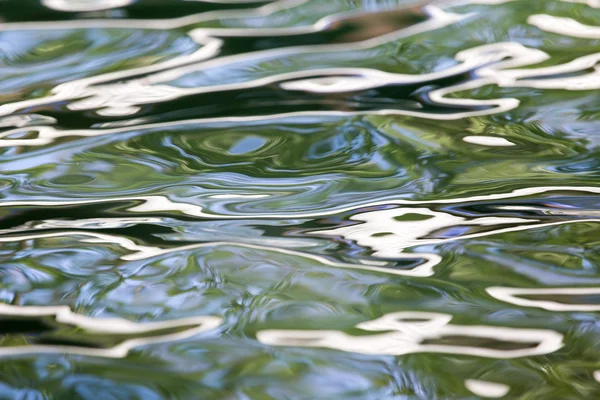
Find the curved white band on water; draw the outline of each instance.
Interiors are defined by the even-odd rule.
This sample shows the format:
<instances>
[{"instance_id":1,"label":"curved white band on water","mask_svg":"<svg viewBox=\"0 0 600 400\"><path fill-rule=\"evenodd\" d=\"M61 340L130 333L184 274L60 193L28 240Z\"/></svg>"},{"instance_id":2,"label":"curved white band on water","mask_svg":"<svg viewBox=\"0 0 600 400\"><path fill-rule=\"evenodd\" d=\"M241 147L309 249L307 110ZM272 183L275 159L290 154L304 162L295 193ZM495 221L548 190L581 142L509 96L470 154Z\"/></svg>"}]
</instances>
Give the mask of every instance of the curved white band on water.
<instances>
[{"instance_id":1,"label":"curved white band on water","mask_svg":"<svg viewBox=\"0 0 600 400\"><path fill-rule=\"evenodd\" d=\"M368 331L388 331L371 335L352 336L340 331L330 330L263 330L256 333L257 339L264 344L280 346L315 347L328 348L350 352L373 355L401 355L424 352L456 354L503 359L549 354L563 347L563 334L550 330L512 328L479 325L465 326L449 324L452 316L447 314L423 312L398 312L385 315L377 319L357 324L356 327ZM426 344L427 339L434 340L445 336L460 336L500 341L518 344L528 344L521 349L498 349L481 346L466 346L446 344ZM536 344L533 348L530 344Z\"/></svg>"},{"instance_id":2,"label":"curved white band on water","mask_svg":"<svg viewBox=\"0 0 600 400\"><path fill-rule=\"evenodd\" d=\"M465 386L474 394L481 397L490 398L499 398L505 396L510 390L510 386L500 383L493 382L475 379L467 379L465 382Z\"/></svg>"},{"instance_id":3,"label":"curved white band on water","mask_svg":"<svg viewBox=\"0 0 600 400\"><path fill-rule=\"evenodd\" d=\"M58 353L113 358L124 358L132 348L141 346L185 339L217 328L222 324L222 319L218 317L206 316L190 317L165 321L140 323L118 318L97 318L74 313L68 306L17 306L0 303L0 315L6 316L33 317L54 316L58 323L73 325L77 328L96 334L119 335L130 335L143 334L148 336L136 338L127 339L114 346L106 348L96 348L56 345L36 345L0 347L0 357L28 354ZM153 333L176 328L185 328L181 331L173 333Z\"/></svg>"},{"instance_id":4,"label":"curved white band on water","mask_svg":"<svg viewBox=\"0 0 600 400\"><path fill-rule=\"evenodd\" d=\"M551 296L553 295L565 297L572 296L600 296L600 287L590 288L586 287L576 288L532 288L498 287L488 287L486 290L489 295L504 302L519 306L540 308L551 311L564 312L593 312L600 311L600 304L574 304L571 302L562 303L557 300L537 300L519 296L534 296L538 295L545 296Z\"/></svg>"}]
</instances>

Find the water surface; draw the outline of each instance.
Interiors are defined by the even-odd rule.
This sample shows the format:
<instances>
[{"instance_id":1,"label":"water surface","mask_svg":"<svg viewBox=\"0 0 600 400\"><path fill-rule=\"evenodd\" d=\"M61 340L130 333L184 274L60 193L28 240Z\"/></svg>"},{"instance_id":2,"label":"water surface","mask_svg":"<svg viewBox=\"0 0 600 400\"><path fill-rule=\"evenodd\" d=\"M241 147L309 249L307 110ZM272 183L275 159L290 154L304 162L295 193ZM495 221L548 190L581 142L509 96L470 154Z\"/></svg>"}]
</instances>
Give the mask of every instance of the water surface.
<instances>
[{"instance_id":1,"label":"water surface","mask_svg":"<svg viewBox=\"0 0 600 400\"><path fill-rule=\"evenodd\" d=\"M443 0L276 0L115 0L99 2L80 0L0 1L0 399L106 399L583 399L600 397L600 270L600 175L600 99L600 3L594 0Z\"/></svg>"}]
</instances>

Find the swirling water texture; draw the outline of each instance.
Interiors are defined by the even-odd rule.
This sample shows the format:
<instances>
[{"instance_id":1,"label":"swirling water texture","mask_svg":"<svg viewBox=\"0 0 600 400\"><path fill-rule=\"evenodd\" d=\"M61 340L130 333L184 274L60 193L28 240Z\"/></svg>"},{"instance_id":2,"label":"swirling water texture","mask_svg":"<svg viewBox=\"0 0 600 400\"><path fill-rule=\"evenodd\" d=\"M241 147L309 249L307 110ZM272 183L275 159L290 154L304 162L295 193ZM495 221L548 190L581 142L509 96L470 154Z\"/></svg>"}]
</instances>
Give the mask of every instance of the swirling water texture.
<instances>
[{"instance_id":1,"label":"swirling water texture","mask_svg":"<svg viewBox=\"0 0 600 400\"><path fill-rule=\"evenodd\" d=\"M430 399L469 398L577 399L600 397L598 233L600 228L599 121L600 2L590 0L439 0L278 0L110 0L43 0L30 2L0 1L0 309L0 398L239 399Z\"/></svg>"}]
</instances>

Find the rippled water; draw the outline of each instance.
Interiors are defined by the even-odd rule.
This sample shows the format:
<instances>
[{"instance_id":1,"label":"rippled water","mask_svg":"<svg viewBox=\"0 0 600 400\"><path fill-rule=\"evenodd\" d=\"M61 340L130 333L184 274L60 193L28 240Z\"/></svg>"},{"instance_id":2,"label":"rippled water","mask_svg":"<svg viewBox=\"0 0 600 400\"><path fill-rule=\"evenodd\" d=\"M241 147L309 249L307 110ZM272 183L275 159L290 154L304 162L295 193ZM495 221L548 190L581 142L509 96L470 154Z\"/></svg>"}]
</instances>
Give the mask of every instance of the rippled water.
<instances>
[{"instance_id":1,"label":"rippled water","mask_svg":"<svg viewBox=\"0 0 600 400\"><path fill-rule=\"evenodd\" d=\"M479 399L600 399L600 175L600 2L596 0L278 0L0 0L0 320L0 399Z\"/></svg>"}]
</instances>

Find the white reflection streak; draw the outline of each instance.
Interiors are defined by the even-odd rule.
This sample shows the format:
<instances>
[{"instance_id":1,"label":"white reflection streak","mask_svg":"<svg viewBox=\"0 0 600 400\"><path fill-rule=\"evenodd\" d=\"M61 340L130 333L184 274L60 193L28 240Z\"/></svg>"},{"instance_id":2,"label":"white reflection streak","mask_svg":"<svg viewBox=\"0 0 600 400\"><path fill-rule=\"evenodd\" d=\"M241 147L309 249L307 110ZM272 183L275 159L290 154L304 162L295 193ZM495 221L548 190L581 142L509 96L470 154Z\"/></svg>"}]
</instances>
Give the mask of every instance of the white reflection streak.
<instances>
[{"instance_id":1,"label":"white reflection streak","mask_svg":"<svg viewBox=\"0 0 600 400\"><path fill-rule=\"evenodd\" d=\"M600 188L590 187L540 187L515 190L509 193L453 199L422 201L400 200L385 200L320 213L233 215L221 215L205 213L201 206L172 201L166 197L156 196L66 201L24 201L0 202L0 207L76 205L123 201L143 201L138 205L129 207L127 211L138 212L177 211L191 216L214 219L231 220L238 219L295 218L320 217L342 212L351 211L359 207L372 207L380 205L417 205L421 206L369 212L355 215L350 219L363 221L363 224L322 231L313 231L319 234L345 237L376 250L374 256L407 259L423 258L425 262L410 270L400 270L353 264L335 263L324 258L303 253L239 243L237 245L269 250L311 258L328 265L343 268L351 268L411 276L432 276L434 267L443 259L438 255L431 253L404 253L405 249L412 246L443 243L504 233L584 222L600 222L600 219L582 219L541 223L535 219L506 218L494 217L475 218L470 220L431 210L423 206L430 204L459 204L464 202L498 200L554 191L576 191L600 193ZM135 260L147 258L162 254L208 246L210 243L197 244L170 249L141 246L126 238L82 231L76 233L95 237L96 241L118 244L135 253L121 257L125 260ZM463 235L444 239L425 239L421 237L439 229L455 226L490 226L503 224L518 224L505 228L497 228L490 231ZM415 213L431 217L430 219L413 223L409 221L396 221L392 217L405 215ZM0 238L0 242L17 240L15 236L11 238ZM55 233L45 237L68 235ZM392 234L387 236L376 235L387 232ZM25 236L18 240L26 240L31 237ZM213 242L222 245L229 242Z\"/></svg>"},{"instance_id":2,"label":"white reflection streak","mask_svg":"<svg viewBox=\"0 0 600 400\"><path fill-rule=\"evenodd\" d=\"M176 211L190 216L211 219L231 220L252 218L253 219L268 219L275 218L286 219L323 217L341 213L353 211L359 208L373 207L389 205L410 206L422 206L438 204L458 204L466 202L490 201L542 194L554 191L567 191L600 194L600 187L584 186L541 186L514 190L510 192L449 199L415 200L393 199L385 199L372 202L358 203L345 207L331 208L326 211L317 212L283 213L262 213L238 215L226 214L216 214L205 212L203 206L187 203L174 201L165 196L127 196L85 200L50 200L46 201L26 200L6 201L0 200L0 207L60 206L111 203L112 202L140 201L143 203L128 208L127 211L138 212ZM591 221L589 219L580 221Z\"/></svg>"},{"instance_id":3,"label":"white reflection streak","mask_svg":"<svg viewBox=\"0 0 600 400\"><path fill-rule=\"evenodd\" d=\"M470 136L465 136L462 140L468 143L477 144L482 146L499 147L515 146L515 144L511 142L504 138L499 137L481 136L477 136L474 135Z\"/></svg>"},{"instance_id":4,"label":"white reflection streak","mask_svg":"<svg viewBox=\"0 0 600 400\"><path fill-rule=\"evenodd\" d=\"M0 200L0 207L23 206L50 206L71 205L100 204L108 202L131 201L140 201L143 203L128 208L127 211L138 212L175 211L180 212L186 215L201 217L207 217L212 214L206 214L202 211L202 207L187 203L175 202L163 196L133 196L131 197L118 197L88 200L68 200L56 202L57 201L12 201L4 202Z\"/></svg>"},{"instance_id":5,"label":"white reflection streak","mask_svg":"<svg viewBox=\"0 0 600 400\"><path fill-rule=\"evenodd\" d=\"M388 115L392 114L424 117L432 119L456 119L511 110L518 106L519 100L511 98L484 100L445 98L448 94L473 89L492 84L509 87L528 87L579 90L588 90L598 85L596 73L571 78L526 80L522 78L574 72L593 67L600 58L600 53L584 56L566 64L544 68L517 70L503 69L533 64L548 59L547 54L535 49L529 49L517 43L495 43L476 47L459 53L455 57L463 63L444 71L416 76L411 75L393 74L375 70L356 68L339 68L305 71L276 75L244 83L192 89L180 89L164 85L148 86L138 81L121 84L121 88L108 88L114 99L122 107L132 107L131 98L126 96L124 92L137 92L133 100L145 98L149 101L155 101L154 95L163 92L157 97L165 99L179 97L186 90L190 93L208 93L235 89L256 87L277 82L283 79L296 79L316 75L329 75L337 80L350 79L346 83L363 88L395 83L421 83L471 70L476 66L496 61L493 66L479 68L476 73L483 77L466 83L435 90L429 93L430 98L441 105L458 106L490 106L492 109L444 114L425 113L416 111L383 109L363 112L321 111L292 112L273 115L218 118L203 118L184 121L182 125L196 123L263 121L270 119L303 116ZM68 136L98 136L130 131L131 127L108 129L58 130L49 126L33 126L26 129L38 132L38 137L31 139L2 139L23 131L16 128L0 133L0 147L14 146L41 145L51 143L54 138ZM291 89L300 89L299 82L306 86L304 90L324 93L330 90L324 84L332 81L320 79L281 83ZM85 109L91 105L110 106L109 99L96 98L74 103L70 107ZM10 103L0 107L0 113L17 111L24 103ZM172 122L138 125L134 129L173 127ZM363 78L339 78L339 75L359 75ZM335 82L332 86L335 90L341 90ZM50 98L31 100L44 102ZM507 57L512 59L505 61L499 61Z\"/></svg>"},{"instance_id":6,"label":"white reflection streak","mask_svg":"<svg viewBox=\"0 0 600 400\"><path fill-rule=\"evenodd\" d=\"M600 0L560 0L564 2L575 3L579 3L588 5L589 7L596 8L600 8Z\"/></svg>"},{"instance_id":7,"label":"white reflection streak","mask_svg":"<svg viewBox=\"0 0 600 400\"><path fill-rule=\"evenodd\" d=\"M219 241L213 242L196 244L168 249L148 254L139 253L126 256L122 259L133 260L144 259L153 256L198 249L198 248L227 245L243 247L259 250L270 251L292 256L310 259L331 267L369 271L403 276L424 277L432 276L434 267L441 261L441 257L437 254L423 253L410 253L395 255L395 258L401 258L411 260L422 258L426 261L411 269L396 269L392 267L380 267L368 265L344 263L336 262L320 256L298 251L259 245L244 243Z\"/></svg>"},{"instance_id":8,"label":"white reflection streak","mask_svg":"<svg viewBox=\"0 0 600 400\"><path fill-rule=\"evenodd\" d=\"M115 244L134 253L128 255L122 256L121 259L134 259L150 257L164 252L162 248L139 245L127 238L119 236L86 231L71 231L65 232L43 233L22 235L0 236L0 243L7 243L31 240L53 238L70 238L78 236L87 237L79 241L86 243L96 243Z\"/></svg>"},{"instance_id":9,"label":"white reflection streak","mask_svg":"<svg viewBox=\"0 0 600 400\"><path fill-rule=\"evenodd\" d=\"M122 106L129 107L129 111L137 112L138 108L128 102L123 104L127 93L134 96L141 91L147 96L152 96L152 102L160 98L164 101L178 97L177 89L169 86L153 86L143 85L136 81L129 81L124 83L100 86L99 84L107 81L124 79L137 75L150 73L184 64L214 57L218 54L222 45L222 41L218 39L212 39L204 42L204 46L190 55L180 56L166 61L143 67L104 74L60 84L51 90L51 95L43 98L27 100L0 105L0 115L8 115L24 108L44 105L51 102L64 101L96 95L101 95L103 91L108 91L113 96L117 95L116 100L121 100L118 104ZM102 95L96 102L99 107L103 105L106 100ZM111 112L104 111L106 116Z\"/></svg>"},{"instance_id":10,"label":"white reflection streak","mask_svg":"<svg viewBox=\"0 0 600 400\"><path fill-rule=\"evenodd\" d=\"M518 218L490 217L467 219L442 212L434 211L427 208L406 208L372 211L354 215L349 219L363 223L357 225L345 226L330 230L317 230L312 233L329 236L340 236L353 241L362 246L366 246L376 250L374 256L386 258L400 256L405 248L421 245L436 244L475 237L486 236L508 230L521 228L526 229L531 228L531 225L521 226L502 229L496 229L490 232L466 235L444 239L428 239L423 237L442 229L458 226L490 226L506 224L530 224L538 221ZM424 217L417 220L397 220L410 214Z\"/></svg>"},{"instance_id":11,"label":"white reflection streak","mask_svg":"<svg viewBox=\"0 0 600 400\"><path fill-rule=\"evenodd\" d=\"M445 5L452 6L456 6L472 4L491 5L497 5L515 1L518 1L516 0L444 0L443 4Z\"/></svg>"},{"instance_id":12,"label":"white reflection streak","mask_svg":"<svg viewBox=\"0 0 600 400\"><path fill-rule=\"evenodd\" d=\"M94 87L108 81L123 80L137 75L157 72L162 70L208 59L217 56L223 43L223 40L207 35L192 38L204 46L192 54L175 58L148 66L113 72L76 80L59 85L52 89L50 96L42 98L4 104L0 106L0 115L7 115L23 108L42 105L51 102L75 99L79 97L99 96L98 101L102 104L106 99L104 93L108 88L122 97L128 94L136 93L140 90L150 93L155 97L162 92L163 101L181 96L176 88L165 86L159 87L146 85L146 89L141 89L138 81L130 81L123 84L114 84ZM54 22L25 22L0 24L0 31L86 29L99 28L142 29L163 30L183 28L187 25L222 18L244 18L266 16L284 9L301 5L309 0L280 0L255 9L207 12L179 18L161 20L157 19L149 20L112 20L108 19L86 20L77 20ZM129 102L125 105L121 103L117 105L128 108L129 112L137 112L137 108ZM112 111L103 111L105 115L110 115ZM151 101L159 100L155 98Z\"/></svg>"},{"instance_id":13,"label":"white reflection streak","mask_svg":"<svg viewBox=\"0 0 600 400\"><path fill-rule=\"evenodd\" d=\"M600 27L585 25L571 18L559 17L543 14L538 14L528 17L528 23L537 27L542 30L563 35L574 37L594 39L600 39Z\"/></svg>"},{"instance_id":14,"label":"white reflection streak","mask_svg":"<svg viewBox=\"0 0 600 400\"><path fill-rule=\"evenodd\" d=\"M338 45L322 45L300 46L261 51L219 58L198 64L198 61L210 59L218 54L223 41L213 36L225 33L222 29L201 28L193 30L188 34L205 46L192 55L180 57L150 66L85 78L59 85L52 90L52 96L0 105L0 115L10 114L20 109L62 100L72 100L86 96L86 100L68 105L77 109L88 109L106 106L111 109L99 111L105 115L124 115L137 112L139 104L152 103L160 100L164 101L185 95L198 94L226 90L250 88L287 79L297 79L316 74L336 75L348 73L385 74L367 69L343 69L335 68L282 74L239 84L221 85L204 88L186 89L154 84L169 81L188 73L210 68L217 68L239 61L305 53L360 50L366 49L409 36L441 28L467 18L472 14L461 15L446 12L434 6L426 6L431 19L394 32L361 42ZM125 21L101 20L69 21L65 24L45 23L13 23L1 25L0 30L91 28L96 27L108 28L167 29L181 26L182 22L148 21L129 20ZM255 9L255 15L264 16L285 8L301 4L306 1L283 0ZM282 33L281 29L226 29L226 36L264 35L268 36ZM302 27L292 32L286 28L288 34L310 33L323 30L340 17L333 15L325 17L310 27ZM194 22L226 17L249 17L253 14L230 11L217 14L205 13L194 17ZM157 72L140 80L118 84L100 85L111 80L122 80L128 77ZM424 116L429 114L395 110L381 110L374 113ZM398 74L392 82L423 81L423 77ZM436 119L455 119L460 117L433 114ZM445 76L444 72L424 75L425 79L431 79L436 76ZM348 116L349 112L318 112L326 115L337 114ZM131 86L146 85L146 89L131 90ZM145 93L132 98L128 97L140 90ZM293 113L314 115L314 112ZM190 63L190 66L175 68ZM387 74L391 78L397 74ZM109 104L116 98L116 103ZM466 69L467 65L458 69ZM456 69L450 69L451 74Z\"/></svg>"},{"instance_id":15,"label":"white reflection streak","mask_svg":"<svg viewBox=\"0 0 600 400\"><path fill-rule=\"evenodd\" d=\"M83 236L82 243L94 243L115 244L132 252L119 258L126 261L135 261L148 259L153 257L186 251L219 246L232 246L278 253L295 257L309 259L330 267L368 271L405 276L426 277L433 275L433 268L441 260L440 256L433 254L405 254L402 258L413 259L425 258L425 262L409 270L401 270L390 268L359 264L342 263L333 261L324 257L303 252L268 246L229 241L214 241L170 248L162 248L139 245L131 240L121 236L85 231L62 232L7 236L5 237L0 236L0 243L25 241L30 240L61 237L72 238L78 236Z\"/></svg>"},{"instance_id":16,"label":"white reflection streak","mask_svg":"<svg viewBox=\"0 0 600 400\"><path fill-rule=\"evenodd\" d=\"M344 52L371 48L389 42L420 33L441 28L461 20L469 16L449 13L432 6L428 6L431 19L385 35L359 42L337 45L321 45L295 46L278 49L259 51L218 58L177 68L172 68L145 78L144 84L156 84L174 80L186 74L214 68L218 68L233 64L239 61L245 62L267 58L314 53ZM229 90L248 89L278 82L288 79L297 79L319 75L362 74L367 76L358 79L369 80L368 87L374 87L386 83L386 79L378 80L368 75L380 75L388 77L387 81L393 82L409 80L421 81L445 73L416 76L389 74L374 70L357 68L328 68L319 70L299 71L273 75L268 77L241 83L218 85L196 88L171 88L173 95L183 96L210 93ZM215 36L243 37L250 34L255 36L290 35L315 32L324 30L333 22L340 19L340 15L332 15L322 19L312 26L295 29L219 29L201 28L193 30L188 34L198 42L208 42ZM100 99L90 99L70 105L82 109L98 108L97 102L113 107L110 103L110 97L105 94L102 85L94 92ZM130 100L130 104L151 103L160 100L156 98L144 100L142 95ZM130 105L118 104L114 108L122 107ZM306 114L315 114L310 111Z\"/></svg>"},{"instance_id":17,"label":"white reflection streak","mask_svg":"<svg viewBox=\"0 0 600 400\"><path fill-rule=\"evenodd\" d=\"M0 356L7 356L27 354L52 353L59 353L112 358L121 358L126 356L130 350L136 347L190 338L195 335L218 328L222 322L222 318L211 316L202 316L177 319L166 321L137 323L120 318L97 318L73 313L68 306L19 306L0 304L0 316L32 317L55 316L57 323L73 325L86 331L99 335L125 335L148 334L162 330L189 327L180 332L137 338L127 339L113 347L98 349L73 346L51 345L39 345L0 347Z\"/></svg>"},{"instance_id":18,"label":"white reflection streak","mask_svg":"<svg viewBox=\"0 0 600 400\"><path fill-rule=\"evenodd\" d=\"M462 326L449 324L452 316L447 314L423 312L398 312L385 315L378 319L357 324L356 327L368 331L393 331L367 336L352 336L340 331L330 330L265 330L257 332L257 338L262 344L281 346L320 347L371 355L401 355L424 352L467 355L503 359L548 354L561 348L563 337L560 333L550 330L511 328L495 326ZM524 345L523 349L510 349L506 350L481 347L444 344L422 344L427 340L442 339L446 336L458 336L468 338L481 338ZM535 347L524 347L535 343Z\"/></svg>"},{"instance_id":19,"label":"white reflection streak","mask_svg":"<svg viewBox=\"0 0 600 400\"><path fill-rule=\"evenodd\" d=\"M529 219L498 217L487 217L468 219L441 212L433 211L426 208L402 208L389 210L372 211L354 215L349 219L363 223L357 225L345 226L331 230L311 231L317 234L329 236L340 236L353 241L360 245L372 248L376 257L389 258L405 256L403 252L406 248L423 245L433 245L518 231L577 223L582 221L591 222L600 222L600 219L571 220L542 223L535 219ZM484 226L498 226L494 229L484 232L458 235L448 238L426 238L426 236L444 228L461 227ZM429 219L413 221L399 220L394 219L412 213L431 217ZM504 228L498 227L506 224L517 225ZM409 253L416 256L421 253Z\"/></svg>"},{"instance_id":20,"label":"white reflection streak","mask_svg":"<svg viewBox=\"0 0 600 400\"><path fill-rule=\"evenodd\" d=\"M98 28L131 28L164 30L185 28L190 25L224 18L228 19L262 17L293 7L297 7L307 2L309 0L278 0L256 8L248 9L210 11L176 18L164 19L125 19L121 20L117 19L102 19L68 20L57 23L56 21L34 22L21 22L5 23L0 25L0 31L37 30L52 30ZM234 4L237 2L224 2L213 1L213 3Z\"/></svg>"},{"instance_id":21,"label":"white reflection streak","mask_svg":"<svg viewBox=\"0 0 600 400\"><path fill-rule=\"evenodd\" d=\"M50 101L74 99L81 96L88 98L68 105L74 109L88 109L108 107L98 112L105 115L125 115L137 112L140 104L163 101L186 95L207 93L237 89L246 89L286 80L310 78L294 82L282 82L282 88L327 93L370 88L390 84L424 83L430 80L462 73L475 69L481 78L461 85L457 85L432 91L429 97L441 105L458 106L489 106L489 109L439 114L408 110L381 109L376 111L352 112L320 111L291 113L287 115L353 115L362 114L403 115L448 120L507 111L518 106L519 101L513 98L484 100L445 98L446 94L477 88L488 84L513 85L519 77L514 75L509 77L503 75L501 70L534 64L547 59L548 55L541 51L527 48L517 43L498 43L481 46L457 53L456 58L461 64L443 71L420 75L395 74L361 68L330 68L281 74L246 82L187 89L155 84L170 81L188 73L221 67L241 61L310 53L360 50L367 49L402 38L448 26L471 16L450 13L433 6L426 6L431 19L395 32L360 42L338 45L322 45L298 46L224 57L197 63L216 56L222 44L222 40L212 37L225 31L202 28L190 31L190 35L197 41L206 45L196 53L147 67L82 79L57 86L50 97L6 104L0 107L0 114L7 114L29 106L44 104ZM275 34L272 29L240 29L226 31L232 36ZM122 79L136 74L158 72L141 80L117 84L92 86L109 80ZM283 1L258 8L256 14L267 15L290 5ZM311 31L323 30L340 16L327 16L310 27L300 27ZM82 27L89 27L100 22L96 21L74 21ZM4 24L3 29L24 29L24 24ZM148 21L128 21L130 27L140 27ZM164 29L163 22L152 21L152 29ZM24 140L10 145L41 144ZM246 120L266 119L272 116L248 117ZM327 75L332 78L309 79L316 75ZM192 65L173 68L193 61ZM339 75L358 75L354 77L344 77ZM337 83L331 84L331 79L336 79ZM507 56L510 60L502 61Z\"/></svg>"},{"instance_id":22,"label":"white reflection streak","mask_svg":"<svg viewBox=\"0 0 600 400\"><path fill-rule=\"evenodd\" d=\"M126 6L133 3L134 0L104 0L100 1L94 0L42 0L41 4L46 7L54 10L72 12L95 11L104 10Z\"/></svg>"},{"instance_id":23,"label":"white reflection streak","mask_svg":"<svg viewBox=\"0 0 600 400\"><path fill-rule=\"evenodd\" d=\"M209 198L216 199L255 199L266 198L270 196L266 194L217 194L209 196Z\"/></svg>"},{"instance_id":24,"label":"white reflection streak","mask_svg":"<svg viewBox=\"0 0 600 400\"><path fill-rule=\"evenodd\" d=\"M600 210L578 209L567 209L561 208L557 209L548 207L540 207L526 206L499 206L495 208L499 210L518 211L531 211L540 212L546 215L571 216L589 216L600 217Z\"/></svg>"},{"instance_id":25,"label":"white reflection streak","mask_svg":"<svg viewBox=\"0 0 600 400\"><path fill-rule=\"evenodd\" d=\"M475 73L479 78L466 83L430 91L430 98L441 105L464 107L491 107L487 109L439 114L408 110L384 109L360 112L312 111L292 113L286 115L357 115L361 114L402 115L447 120L505 112L518 107L519 101L513 98L484 100L449 98L445 96L459 91L470 90L489 85L577 90L588 90L600 85L596 73L574 78L522 80L527 77L540 77L554 73L572 72L571 67L578 65L582 68L586 58L599 58L600 54L583 57L574 62L552 67L529 70L506 70L512 68L531 65L546 60L549 56L540 50L530 49L514 42L489 44L460 52L455 57L461 64L441 72L419 75L392 74L369 69L353 68L332 68L275 75L248 82L187 89L155 84L175 79L185 74L232 64L238 61L307 53L345 51L366 49L416 34L441 28L472 16L449 13L437 7L427 6L431 19L395 32L360 42L340 45L313 45L261 51L209 60L198 64L197 61L210 59L218 54L223 41L212 36L225 34L233 36L282 34L279 29L218 29L202 28L190 31L190 36L206 45L193 55L180 57L157 65L83 79L57 86L50 97L0 105L0 114L8 114L24 107L43 104L49 101L67 100L85 96L89 98L69 105L76 110L109 107L98 112L104 115L125 115L137 112L140 104L167 100L186 95L250 88L289 79L308 78L317 74L330 76L330 78L307 79L294 82L282 82L282 87L289 89L333 93L376 87L387 84L418 83L475 69ZM296 6L305 2L281 0L256 9L249 16L248 11L225 11L189 16L195 22L223 17L246 17L254 15L267 15L291 6ZM191 22L185 18L170 20L148 21L125 21L128 27L164 29ZM300 27L303 32L287 32L293 34L323 30L332 22L345 15L327 16L310 27ZM92 85L137 74L157 72L138 81L92 87ZM89 28L95 26L110 27L114 22L122 25L123 21L93 20L89 21L74 21L77 27ZM28 23L3 24L0 30L27 29ZM49 28L42 23L34 23L29 29ZM8 145L41 144L25 140ZM247 117L246 120L268 119L274 116ZM137 86L138 90L131 90L130 85ZM132 98L130 93L142 92ZM342 77L349 74L359 75L354 77ZM180 66L193 61L192 65ZM67 27L63 24L58 24L63 29Z\"/></svg>"},{"instance_id":26,"label":"white reflection streak","mask_svg":"<svg viewBox=\"0 0 600 400\"><path fill-rule=\"evenodd\" d=\"M326 53L365 50L404 38L445 27L470 17L473 14L457 14L447 12L437 7L429 5L424 8L430 18L425 21L373 38L357 42L340 44L291 46L287 48L266 50L224 57L197 64L169 70L151 77L151 82L155 83L168 81L176 79L188 73L200 71L210 68L217 68L232 64L239 61L244 62L251 60L260 60L269 57L275 57L313 53ZM213 35L226 35L244 37L245 35L270 36L276 34L287 34L294 35L298 33L293 30L276 28L272 29L227 29L227 31L220 29L200 28L189 32L192 38L203 38ZM311 27L299 27L307 33L322 31L332 23L344 19L347 13L326 16ZM300 71L300 73L310 73L310 71ZM238 85L222 85L235 87ZM332 72L339 69L331 68ZM197 90L205 90L201 88Z\"/></svg>"},{"instance_id":27,"label":"white reflection streak","mask_svg":"<svg viewBox=\"0 0 600 400\"><path fill-rule=\"evenodd\" d=\"M13 115L0 118L0 127L19 127L31 126L39 124L54 124L58 122L55 118L38 114L25 114L23 115Z\"/></svg>"},{"instance_id":28,"label":"white reflection streak","mask_svg":"<svg viewBox=\"0 0 600 400\"><path fill-rule=\"evenodd\" d=\"M23 231L63 228L74 229L108 229L121 228L138 224L153 224L162 222L161 218L156 218L150 217L146 218L140 217L134 217L124 218L95 218L72 220L54 220L50 219L44 220L40 223L29 223L13 228L0 230L0 234L8 234Z\"/></svg>"},{"instance_id":29,"label":"white reflection streak","mask_svg":"<svg viewBox=\"0 0 600 400\"><path fill-rule=\"evenodd\" d=\"M531 307L540 308L551 311L564 312L573 312L577 311L584 312L591 312L600 311L600 304L571 304L548 300L537 300L524 298L518 296L528 296L545 295L550 296L554 295L561 296L575 296L600 295L600 288L524 288L502 287L489 287L486 290L490 296L507 303L525 307Z\"/></svg>"},{"instance_id":30,"label":"white reflection streak","mask_svg":"<svg viewBox=\"0 0 600 400\"><path fill-rule=\"evenodd\" d=\"M470 379L465 380L465 386L474 394L481 397L492 398L499 398L505 396L509 392L510 388L509 386L501 383L491 382L482 380Z\"/></svg>"},{"instance_id":31,"label":"white reflection streak","mask_svg":"<svg viewBox=\"0 0 600 400\"><path fill-rule=\"evenodd\" d=\"M525 87L545 89L586 90L596 89L600 87L600 73L596 67L600 59L600 53L596 53L584 56L563 64L541 68L529 69L514 69L506 71L502 71L500 75L495 78L499 80L499 86L512 87ZM551 75L556 75L581 72L594 67L594 71L579 76L550 78ZM545 76L549 77L546 79L540 79Z\"/></svg>"},{"instance_id":32,"label":"white reflection streak","mask_svg":"<svg viewBox=\"0 0 600 400\"><path fill-rule=\"evenodd\" d=\"M319 75L329 75L324 78L316 78L280 83L282 88L290 90L299 90L318 93L336 93L373 88L391 84L423 83L433 80L475 70L474 74L481 77L469 82L435 90L429 93L430 98L441 105L458 106L491 107L490 109L440 114L406 110L381 109L376 111L354 112L300 112L293 115L360 115L364 114L416 116L432 119L449 120L508 111L517 107L520 101L513 98L482 100L449 98L445 96L456 92L475 89L487 85L495 84L499 86L518 87L537 87L538 81L525 81L520 78L535 75L544 75L549 69L523 70L509 70L514 68L531 65L547 60L549 55L540 50L527 48L516 42L508 42L483 45L457 53L456 58L461 64L439 72L418 75L396 74L361 68L328 68L275 75L248 82L183 90L182 94L196 94L253 87L288 80ZM153 82L161 82L176 79L186 73L194 72L211 67L223 66L229 63L254 57L264 58L266 56L323 52L358 50L369 48L407 36L440 28L457 22L471 16L448 13L436 7L427 6L432 18L420 24L386 35L349 45L309 46L274 50L221 58L202 63L201 67L195 66L184 67L163 72L152 77ZM553 88L560 88L560 79L550 80ZM581 90L585 88L570 85L568 89ZM554 68L560 71L563 66L558 66ZM358 75L353 77L346 77L342 75ZM542 84L547 80L540 80Z\"/></svg>"}]
</instances>

